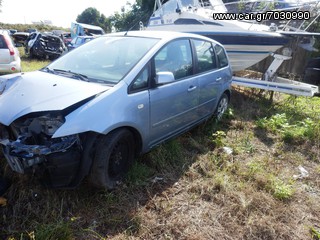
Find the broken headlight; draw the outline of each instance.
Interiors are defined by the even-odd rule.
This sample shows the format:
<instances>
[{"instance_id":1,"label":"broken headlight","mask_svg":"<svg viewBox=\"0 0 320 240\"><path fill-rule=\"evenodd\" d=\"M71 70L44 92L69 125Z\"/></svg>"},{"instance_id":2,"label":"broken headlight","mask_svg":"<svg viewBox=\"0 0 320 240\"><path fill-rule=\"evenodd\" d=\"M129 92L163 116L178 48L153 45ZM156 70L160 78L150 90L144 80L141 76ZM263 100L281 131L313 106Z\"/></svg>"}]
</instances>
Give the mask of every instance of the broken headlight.
<instances>
[{"instance_id":1,"label":"broken headlight","mask_svg":"<svg viewBox=\"0 0 320 240\"><path fill-rule=\"evenodd\" d=\"M75 144L80 142L78 135L71 135L59 138L52 138L52 136L55 132L65 121L62 115L45 114L40 116L25 116L13 122L8 129L8 134L1 134L0 144L4 145L4 153L10 165L15 171L22 172L27 168L47 160L45 156L54 153L65 152ZM9 139L3 139L7 137Z\"/></svg>"}]
</instances>

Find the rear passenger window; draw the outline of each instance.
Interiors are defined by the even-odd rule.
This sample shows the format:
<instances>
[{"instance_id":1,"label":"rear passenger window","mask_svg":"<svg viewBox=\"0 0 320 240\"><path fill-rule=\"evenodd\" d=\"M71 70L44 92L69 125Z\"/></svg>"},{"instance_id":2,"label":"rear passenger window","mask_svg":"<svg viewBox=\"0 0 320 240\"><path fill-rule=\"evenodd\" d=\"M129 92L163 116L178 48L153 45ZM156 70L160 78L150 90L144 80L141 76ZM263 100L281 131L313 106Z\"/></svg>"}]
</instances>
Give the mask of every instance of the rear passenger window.
<instances>
[{"instance_id":1,"label":"rear passenger window","mask_svg":"<svg viewBox=\"0 0 320 240\"><path fill-rule=\"evenodd\" d=\"M217 68L216 59L215 53L212 45L211 42L204 41L200 40L195 40L192 42L194 42L197 58L198 73L204 72L215 69Z\"/></svg>"},{"instance_id":2,"label":"rear passenger window","mask_svg":"<svg viewBox=\"0 0 320 240\"><path fill-rule=\"evenodd\" d=\"M6 43L3 36L0 35L0 49L6 49L7 47Z\"/></svg>"},{"instance_id":3,"label":"rear passenger window","mask_svg":"<svg viewBox=\"0 0 320 240\"><path fill-rule=\"evenodd\" d=\"M224 50L220 45L217 45L214 47L218 58L218 64L219 68L222 68L228 66L228 61L227 56Z\"/></svg>"}]
</instances>

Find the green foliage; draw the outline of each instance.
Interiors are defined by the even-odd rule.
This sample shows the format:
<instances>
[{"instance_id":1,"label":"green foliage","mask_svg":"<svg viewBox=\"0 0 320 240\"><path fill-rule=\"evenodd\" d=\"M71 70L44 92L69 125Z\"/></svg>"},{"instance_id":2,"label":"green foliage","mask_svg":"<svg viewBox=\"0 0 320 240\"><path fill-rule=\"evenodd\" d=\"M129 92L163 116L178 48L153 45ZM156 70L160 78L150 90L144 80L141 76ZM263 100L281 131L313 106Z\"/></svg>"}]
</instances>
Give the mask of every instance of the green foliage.
<instances>
[{"instance_id":1,"label":"green foliage","mask_svg":"<svg viewBox=\"0 0 320 240\"><path fill-rule=\"evenodd\" d=\"M43 24L10 24L0 23L0 28L7 29L15 29L19 32L24 32L28 30L26 29L33 28L31 29L36 29L39 31L46 31L59 30L70 31L70 29L66 29L61 27L45 25Z\"/></svg>"},{"instance_id":2,"label":"green foliage","mask_svg":"<svg viewBox=\"0 0 320 240\"><path fill-rule=\"evenodd\" d=\"M126 3L130 10L126 10L124 6L122 8L120 13L116 12L111 16L107 18L96 9L91 7L83 11L77 18L77 22L95 25L102 27L106 32L111 32L114 27L117 31L138 30L140 26L140 22L146 25L153 11L153 7L154 3L153 1L143 0L137 0L135 4Z\"/></svg>"},{"instance_id":3,"label":"green foliage","mask_svg":"<svg viewBox=\"0 0 320 240\"><path fill-rule=\"evenodd\" d=\"M262 163L258 161L252 161L248 163L247 162L248 174L249 176L253 176L257 173L263 172L264 170L265 165Z\"/></svg>"},{"instance_id":4,"label":"green foliage","mask_svg":"<svg viewBox=\"0 0 320 240\"><path fill-rule=\"evenodd\" d=\"M216 132L212 134L212 141L215 145L215 147L221 147L225 145L226 133L223 131L216 131Z\"/></svg>"},{"instance_id":5,"label":"green foliage","mask_svg":"<svg viewBox=\"0 0 320 240\"><path fill-rule=\"evenodd\" d=\"M272 116L269 118L266 117L262 119L259 119L257 122L258 127L265 128L273 132L275 132L280 129L284 128L288 126L288 121L285 113L281 113L283 114L276 114Z\"/></svg>"},{"instance_id":6,"label":"green foliage","mask_svg":"<svg viewBox=\"0 0 320 240\"><path fill-rule=\"evenodd\" d=\"M30 236L34 236L34 238L29 237L32 239L43 240L64 240L73 239L72 235L72 231L70 226L69 223L64 222L59 222L47 224L43 224L37 225L36 230L30 234L28 235Z\"/></svg>"},{"instance_id":7,"label":"green foliage","mask_svg":"<svg viewBox=\"0 0 320 240\"><path fill-rule=\"evenodd\" d=\"M127 181L128 185L139 186L146 185L147 181L147 179L151 176L153 172L151 168L150 168L146 165L140 162L135 162L134 164L128 173L126 177L126 183Z\"/></svg>"},{"instance_id":8,"label":"green foliage","mask_svg":"<svg viewBox=\"0 0 320 240\"><path fill-rule=\"evenodd\" d=\"M123 8L120 14L117 12L109 18L108 19L111 24L115 27L117 31L138 30L140 26L139 22L142 22L145 27L153 11L153 7L154 3L153 1L143 0L137 0L135 4L132 5L128 4L131 8L131 10L127 11Z\"/></svg>"},{"instance_id":9,"label":"green foliage","mask_svg":"<svg viewBox=\"0 0 320 240\"><path fill-rule=\"evenodd\" d=\"M293 196L294 192L295 192L292 184L288 184L281 180L272 176L270 178L270 182L269 187L272 192L273 196L277 199L282 200L288 200Z\"/></svg>"},{"instance_id":10,"label":"green foliage","mask_svg":"<svg viewBox=\"0 0 320 240\"><path fill-rule=\"evenodd\" d=\"M179 166L184 163L183 150L183 148L180 143L177 139L173 139L173 140L161 145L152 151L150 154L151 161L155 168L160 171L164 170L165 171L173 168Z\"/></svg>"},{"instance_id":11,"label":"green foliage","mask_svg":"<svg viewBox=\"0 0 320 240\"><path fill-rule=\"evenodd\" d=\"M284 141L289 142L298 141L307 139L311 140L316 137L316 133L315 128L319 128L319 124L317 125L312 119L308 118L304 119L305 120L298 121L292 118L291 121L288 118L286 113L278 114L278 113L268 118L259 119L256 123L258 127L266 129L274 133L280 133Z\"/></svg>"},{"instance_id":12,"label":"green foliage","mask_svg":"<svg viewBox=\"0 0 320 240\"><path fill-rule=\"evenodd\" d=\"M311 236L313 240L320 240L320 229L317 229L313 227L311 227L310 230Z\"/></svg>"},{"instance_id":13,"label":"green foliage","mask_svg":"<svg viewBox=\"0 0 320 240\"><path fill-rule=\"evenodd\" d=\"M109 32L110 30L109 22L105 15L100 13L96 8L90 7L86 9L82 12L82 13L78 15L76 21L80 23L83 23L92 25L99 26L105 30L105 31Z\"/></svg>"}]
</instances>

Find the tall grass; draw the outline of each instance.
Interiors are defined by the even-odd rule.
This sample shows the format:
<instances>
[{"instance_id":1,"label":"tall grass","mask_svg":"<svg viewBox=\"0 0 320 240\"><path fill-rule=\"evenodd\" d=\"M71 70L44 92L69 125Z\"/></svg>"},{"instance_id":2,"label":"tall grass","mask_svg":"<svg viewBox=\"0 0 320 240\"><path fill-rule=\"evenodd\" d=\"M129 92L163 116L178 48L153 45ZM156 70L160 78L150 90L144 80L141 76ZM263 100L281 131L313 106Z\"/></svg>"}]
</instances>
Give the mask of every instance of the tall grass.
<instances>
[{"instance_id":1,"label":"tall grass","mask_svg":"<svg viewBox=\"0 0 320 240\"><path fill-rule=\"evenodd\" d=\"M36 59L35 58L31 59L26 55L23 47L18 47L21 59L22 60L21 63L22 72L28 72L38 70L46 66L51 62L50 60Z\"/></svg>"}]
</instances>

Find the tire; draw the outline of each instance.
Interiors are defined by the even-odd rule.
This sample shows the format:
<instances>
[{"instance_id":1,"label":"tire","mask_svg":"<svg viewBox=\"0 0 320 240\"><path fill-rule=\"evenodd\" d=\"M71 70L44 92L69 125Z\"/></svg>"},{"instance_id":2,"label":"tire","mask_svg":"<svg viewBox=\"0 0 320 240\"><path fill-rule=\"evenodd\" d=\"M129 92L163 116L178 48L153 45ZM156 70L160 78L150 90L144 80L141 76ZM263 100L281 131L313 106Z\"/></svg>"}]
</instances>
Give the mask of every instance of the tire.
<instances>
[{"instance_id":1,"label":"tire","mask_svg":"<svg viewBox=\"0 0 320 240\"><path fill-rule=\"evenodd\" d=\"M129 130L125 129L121 129L110 133L97 139L95 150L95 154L91 170L90 177L91 182L96 186L108 190L114 189L120 181L128 171L133 162L134 158L134 139L132 134Z\"/></svg>"},{"instance_id":2,"label":"tire","mask_svg":"<svg viewBox=\"0 0 320 240\"><path fill-rule=\"evenodd\" d=\"M30 58L34 58L34 55L32 47L29 51L29 56Z\"/></svg>"},{"instance_id":3,"label":"tire","mask_svg":"<svg viewBox=\"0 0 320 240\"><path fill-rule=\"evenodd\" d=\"M218 122L219 121L220 121L223 115L226 111L228 107L229 99L228 95L225 93L223 93L223 94L219 100L217 107L214 114Z\"/></svg>"}]
</instances>

